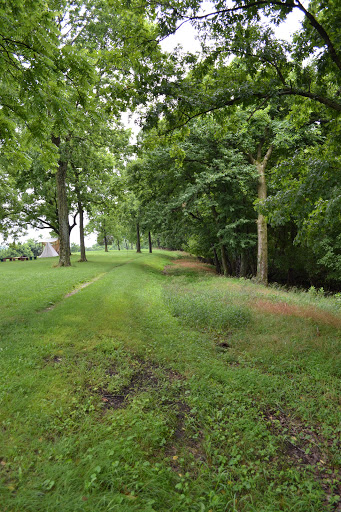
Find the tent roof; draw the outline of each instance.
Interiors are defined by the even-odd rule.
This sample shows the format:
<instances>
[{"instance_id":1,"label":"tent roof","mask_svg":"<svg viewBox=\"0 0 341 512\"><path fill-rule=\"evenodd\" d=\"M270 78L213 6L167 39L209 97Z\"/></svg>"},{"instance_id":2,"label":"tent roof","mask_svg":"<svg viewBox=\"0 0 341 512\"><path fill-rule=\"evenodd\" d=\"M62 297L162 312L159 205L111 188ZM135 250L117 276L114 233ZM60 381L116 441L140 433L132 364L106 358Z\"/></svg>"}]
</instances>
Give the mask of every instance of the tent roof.
<instances>
[{"instance_id":1,"label":"tent roof","mask_svg":"<svg viewBox=\"0 0 341 512\"><path fill-rule=\"evenodd\" d=\"M39 258L52 257L58 256L58 254L53 247L49 242L47 242L42 253L39 257Z\"/></svg>"}]
</instances>

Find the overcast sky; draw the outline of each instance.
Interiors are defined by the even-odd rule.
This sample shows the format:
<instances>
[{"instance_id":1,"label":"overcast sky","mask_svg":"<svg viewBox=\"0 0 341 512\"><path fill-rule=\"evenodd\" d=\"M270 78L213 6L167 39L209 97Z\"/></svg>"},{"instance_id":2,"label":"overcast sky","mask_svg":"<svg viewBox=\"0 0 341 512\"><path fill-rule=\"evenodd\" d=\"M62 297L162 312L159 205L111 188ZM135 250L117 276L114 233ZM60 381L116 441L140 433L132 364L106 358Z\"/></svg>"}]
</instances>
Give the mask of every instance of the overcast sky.
<instances>
[{"instance_id":1,"label":"overcast sky","mask_svg":"<svg viewBox=\"0 0 341 512\"><path fill-rule=\"evenodd\" d=\"M200 51L200 45L197 39L195 29L188 23L184 23L175 34L168 37L161 42L161 46L164 51L172 52L175 47L180 44L183 48L184 52L195 52ZM294 33L299 27L303 18L303 13L295 9L287 18L285 22L275 28L276 36L280 39L289 41ZM26 236L19 237L22 242L30 238L38 239L39 235L43 235L43 239L50 239L49 229L39 230L34 230L29 228ZM134 115L130 120L128 114L124 114L121 119L127 127L131 128L135 136L139 129L136 123L136 118ZM72 231L70 236L71 242L79 244L79 231L77 225ZM86 237L86 246L90 246L96 243L96 234L92 234ZM205 12L211 12L209 2L205 2ZM308 0L304 0L302 3L307 6Z\"/></svg>"}]
</instances>

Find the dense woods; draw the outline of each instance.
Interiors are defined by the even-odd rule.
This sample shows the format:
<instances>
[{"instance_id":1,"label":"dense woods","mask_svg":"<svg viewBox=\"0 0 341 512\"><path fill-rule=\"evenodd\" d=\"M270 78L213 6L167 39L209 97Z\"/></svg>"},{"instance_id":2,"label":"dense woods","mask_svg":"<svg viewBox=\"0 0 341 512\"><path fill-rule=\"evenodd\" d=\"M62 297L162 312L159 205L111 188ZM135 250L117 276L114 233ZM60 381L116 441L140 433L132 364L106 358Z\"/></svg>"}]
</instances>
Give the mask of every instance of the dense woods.
<instances>
[{"instance_id":1,"label":"dense woods","mask_svg":"<svg viewBox=\"0 0 341 512\"><path fill-rule=\"evenodd\" d=\"M37 1L14 0L1 4L0 32L1 102L0 208L1 232L5 239L14 240L29 226L49 229L61 239L60 266L70 266L70 231L79 226L81 261L86 261L84 232L97 232L99 244L110 245L135 244L138 252L142 245L186 250L214 263L219 274L253 277L266 285L269 280L287 284L341 289L341 154L340 150L341 74L341 7L338 2L292 0L215 2L201 5L200 0L168 2L76 0ZM201 46L201 52L162 51L162 39L177 32L182 24L190 24L196 29ZM122 113L136 111L142 128L135 144L121 122ZM290 40L282 40L277 28L296 12L303 22Z\"/></svg>"}]
</instances>

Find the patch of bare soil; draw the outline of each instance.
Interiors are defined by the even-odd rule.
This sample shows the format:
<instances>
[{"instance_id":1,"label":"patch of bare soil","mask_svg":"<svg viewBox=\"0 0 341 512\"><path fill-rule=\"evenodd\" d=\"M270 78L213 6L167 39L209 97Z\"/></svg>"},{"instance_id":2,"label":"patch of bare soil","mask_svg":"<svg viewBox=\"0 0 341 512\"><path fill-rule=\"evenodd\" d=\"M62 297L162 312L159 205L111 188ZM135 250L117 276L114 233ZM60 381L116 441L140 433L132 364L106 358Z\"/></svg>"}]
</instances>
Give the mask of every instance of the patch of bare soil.
<instances>
[{"instance_id":1,"label":"patch of bare soil","mask_svg":"<svg viewBox=\"0 0 341 512\"><path fill-rule=\"evenodd\" d=\"M215 269L211 264L203 263L196 259L190 258L179 258L181 259L174 260L171 265L166 265L163 271L164 274L169 274L176 270L181 269L190 269L199 272L205 272L216 273Z\"/></svg>"},{"instance_id":2,"label":"patch of bare soil","mask_svg":"<svg viewBox=\"0 0 341 512\"><path fill-rule=\"evenodd\" d=\"M171 381L185 379L182 375L175 370L162 368L160 365L146 361L140 358L136 358L136 360L140 366L132 375L128 384L121 388L117 394L111 393L104 389L100 389L96 392L100 394L105 409L117 409L126 407L130 397L142 391L149 389L155 389L161 386L161 382L156 372L156 371L161 369L168 381ZM118 375L116 368L111 367L105 372L110 376Z\"/></svg>"},{"instance_id":3,"label":"patch of bare soil","mask_svg":"<svg viewBox=\"0 0 341 512\"><path fill-rule=\"evenodd\" d=\"M63 358L57 355L53 355L55 356L48 356L44 358L44 363L45 361L46 365L51 364L60 364L62 362Z\"/></svg>"},{"instance_id":4,"label":"patch of bare soil","mask_svg":"<svg viewBox=\"0 0 341 512\"><path fill-rule=\"evenodd\" d=\"M216 345L219 349L224 350L226 350L232 347L225 341L223 341L216 344Z\"/></svg>"},{"instance_id":5,"label":"patch of bare soil","mask_svg":"<svg viewBox=\"0 0 341 512\"><path fill-rule=\"evenodd\" d=\"M308 466L313 468L315 479L319 482L325 493L326 497L326 506L328 505L332 497L339 496L340 501L332 506L331 510L341 512L341 468L334 468L330 461L328 453L328 446L332 443L324 438L317 428L313 430L306 425L282 411L274 411L270 409L263 411L263 416L270 431L276 435L281 435L284 437L283 450L283 454L294 466L303 468Z\"/></svg>"},{"instance_id":6,"label":"patch of bare soil","mask_svg":"<svg viewBox=\"0 0 341 512\"><path fill-rule=\"evenodd\" d=\"M155 388L159 386L159 380L152 371L145 367L144 367L133 374L128 384L120 389L119 393L113 394L103 389L99 389L98 392L101 396L102 401L105 409L115 409L124 408L128 403L129 397L146 389Z\"/></svg>"},{"instance_id":7,"label":"patch of bare soil","mask_svg":"<svg viewBox=\"0 0 341 512\"><path fill-rule=\"evenodd\" d=\"M341 318L328 312L323 311L313 307L305 306L290 305L284 302L274 302L260 299L250 305L252 307L260 311L278 315L293 316L309 319L326 324L331 325L337 328L341 328Z\"/></svg>"}]
</instances>

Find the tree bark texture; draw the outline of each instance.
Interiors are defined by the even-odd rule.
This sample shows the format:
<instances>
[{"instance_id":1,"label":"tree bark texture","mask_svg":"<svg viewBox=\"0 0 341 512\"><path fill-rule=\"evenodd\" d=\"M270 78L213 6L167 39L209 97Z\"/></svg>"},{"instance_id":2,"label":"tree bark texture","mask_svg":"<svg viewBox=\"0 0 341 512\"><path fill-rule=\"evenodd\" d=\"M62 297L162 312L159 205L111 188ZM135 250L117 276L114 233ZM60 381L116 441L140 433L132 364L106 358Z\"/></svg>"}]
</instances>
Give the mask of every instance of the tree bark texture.
<instances>
[{"instance_id":1,"label":"tree bark texture","mask_svg":"<svg viewBox=\"0 0 341 512\"><path fill-rule=\"evenodd\" d=\"M59 266L71 266L70 255L70 242L69 227L68 210L66 186L66 178L68 161L59 159L56 175L56 195L58 211L59 233L60 244L59 259ZM59 136L51 136L52 143L59 149L60 148L61 140Z\"/></svg>"},{"instance_id":2,"label":"tree bark texture","mask_svg":"<svg viewBox=\"0 0 341 512\"><path fill-rule=\"evenodd\" d=\"M137 253L141 253L140 239L140 235L139 224L138 222L136 226L137 232L137 236L136 251Z\"/></svg>"},{"instance_id":3,"label":"tree bark texture","mask_svg":"<svg viewBox=\"0 0 341 512\"><path fill-rule=\"evenodd\" d=\"M244 252L242 252L240 256L240 263L239 276L242 277L246 277L247 269L247 265L246 256Z\"/></svg>"},{"instance_id":4,"label":"tree bark texture","mask_svg":"<svg viewBox=\"0 0 341 512\"><path fill-rule=\"evenodd\" d=\"M148 235L149 249L149 253L152 253L152 244L151 233L149 230Z\"/></svg>"},{"instance_id":5,"label":"tree bark texture","mask_svg":"<svg viewBox=\"0 0 341 512\"><path fill-rule=\"evenodd\" d=\"M221 258L222 262L223 270L224 275L227 276L229 275L229 267L227 254L225 246L222 243L221 248Z\"/></svg>"},{"instance_id":6,"label":"tree bark texture","mask_svg":"<svg viewBox=\"0 0 341 512\"><path fill-rule=\"evenodd\" d=\"M217 273L220 274L222 273L221 268L221 267L217 252L215 247L213 247L214 261L215 266L216 270Z\"/></svg>"},{"instance_id":7,"label":"tree bark texture","mask_svg":"<svg viewBox=\"0 0 341 512\"><path fill-rule=\"evenodd\" d=\"M68 209L66 189L66 182L67 162L60 161L58 167L56 175L57 195L59 225L60 243L59 262L59 266L71 266L70 255L69 223L68 214Z\"/></svg>"},{"instance_id":8,"label":"tree bark texture","mask_svg":"<svg viewBox=\"0 0 341 512\"><path fill-rule=\"evenodd\" d=\"M268 284L268 247L267 226L267 222L266 218L260 213L258 214L257 225L258 246L257 255L257 279L262 283L266 285ZM264 163L257 162L257 168L259 177L258 180L258 199L262 201L266 199L267 195L267 191L265 175L265 167Z\"/></svg>"},{"instance_id":9,"label":"tree bark texture","mask_svg":"<svg viewBox=\"0 0 341 512\"><path fill-rule=\"evenodd\" d=\"M108 237L104 236L104 242L105 248L105 252L108 252L108 243L107 238Z\"/></svg>"},{"instance_id":10,"label":"tree bark texture","mask_svg":"<svg viewBox=\"0 0 341 512\"><path fill-rule=\"evenodd\" d=\"M257 253L257 273L256 277L259 282L267 286L268 282L268 247L267 224L267 218L260 213L259 212L257 220L257 238L258 242ZM273 147L271 144L266 153L262 161L261 153L264 142L263 139L258 146L257 159L253 159L253 155L249 154L249 161L256 166L258 173L258 199L263 202L267 197L267 191L265 171L268 161L272 153Z\"/></svg>"},{"instance_id":11,"label":"tree bark texture","mask_svg":"<svg viewBox=\"0 0 341 512\"><path fill-rule=\"evenodd\" d=\"M118 238L117 240L117 244L119 252L120 250L120 242Z\"/></svg>"}]
</instances>

